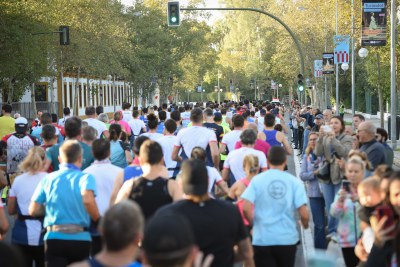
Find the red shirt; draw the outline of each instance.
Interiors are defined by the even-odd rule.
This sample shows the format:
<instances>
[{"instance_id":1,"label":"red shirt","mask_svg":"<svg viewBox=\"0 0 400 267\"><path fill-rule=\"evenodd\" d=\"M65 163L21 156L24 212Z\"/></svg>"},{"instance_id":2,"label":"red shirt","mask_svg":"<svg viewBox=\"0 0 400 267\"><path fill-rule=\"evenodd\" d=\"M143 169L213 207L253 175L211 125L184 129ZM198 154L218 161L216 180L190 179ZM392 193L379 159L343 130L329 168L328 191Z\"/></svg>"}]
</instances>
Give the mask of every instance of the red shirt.
<instances>
[{"instance_id":1,"label":"red shirt","mask_svg":"<svg viewBox=\"0 0 400 267\"><path fill-rule=\"evenodd\" d=\"M254 149L255 149L264 153L266 156L267 157L268 152L270 148L270 146L266 141L259 139L257 139L255 144ZM237 141L235 145L235 149L241 148L242 146L241 141Z\"/></svg>"}]
</instances>

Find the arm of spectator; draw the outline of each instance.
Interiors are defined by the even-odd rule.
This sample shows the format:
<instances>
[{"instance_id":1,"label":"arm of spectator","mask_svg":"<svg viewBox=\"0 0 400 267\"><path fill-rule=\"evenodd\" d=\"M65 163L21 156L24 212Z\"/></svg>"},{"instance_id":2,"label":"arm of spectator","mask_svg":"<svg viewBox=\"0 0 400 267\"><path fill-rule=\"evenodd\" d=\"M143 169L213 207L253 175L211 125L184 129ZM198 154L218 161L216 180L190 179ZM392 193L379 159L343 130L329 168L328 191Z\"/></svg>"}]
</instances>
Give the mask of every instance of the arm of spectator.
<instances>
[{"instance_id":1,"label":"arm of spectator","mask_svg":"<svg viewBox=\"0 0 400 267\"><path fill-rule=\"evenodd\" d=\"M175 202L182 199L183 197L183 193L181 188L175 180L169 179L168 182L168 189L169 193L173 200Z\"/></svg>"},{"instance_id":2,"label":"arm of spectator","mask_svg":"<svg viewBox=\"0 0 400 267\"><path fill-rule=\"evenodd\" d=\"M219 164L220 156L217 142L215 141L210 141L209 144L211 152L212 159L214 164L214 166L218 171L219 169Z\"/></svg>"},{"instance_id":3,"label":"arm of spectator","mask_svg":"<svg viewBox=\"0 0 400 267\"><path fill-rule=\"evenodd\" d=\"M320 128L320 133L322 132L322 134L320 134L318 138L316 144L314 152L316 156L323 156L324 152L324 148L323 139L324 141L323 132L323 127Z\"/></svg>"},{"instance_id":4,"label":"arm of spectator","mask_svg":"<svg viewBox=\"0 0 400 267\"><path fill-rule=\"evenodd\" d=\"M307 229L309 226L309 212L306 204L305 204L298 208L298 211L300 216L300 220L302 225L304 229Z\"/></svg>"},{"instance_id":5,"label":"arm of spectator","mask_svg":"<svg viewBox=\"0 0 400 267\"><path fill-rule=\"evenodd\" d=\"M110 207L112 204L113 206L119 191L121 188L123 184L123 181L124 171L122 171L118 173L114 182L114 183L110 199Z\"/></svg>"},{"instance_id":6,"label":"arm of spectator","mask_svg":"<svg viewBox=\"0 0 400 267\"><path fill-rule=\"evenodd\" d=\"M249 237L246 238L238 242L237 249L235 255L235 262L244 262L244 266L249 267L253 267L255 266L253 258L253 250L250 239Z\"/></svg>"},{"instance_id":7,"label":"arm of spectator","mask_svg":"<svg viewBox=\"0 0 400 267\"><path fill-rule=\"evenodd\" d=\"M98 209L97 204L95 200L94 192L91 190L84 190L80 193L82 194L82 198L83 204L87 212L93 221L97 223L100 218L100 215Z\"/></svg>"},{"instance_id":8,"label":"arm of spectator","mask_svg":"<svg viewBox=\"0 0 400 267\"><path fill-rule=\"evenodd\" d=\"M303 181L307 181L315 179L315 176L314 171L308 171L309 164L311 164L311 163L308 159L308 155L305 154L302 161L300 173L300 179Z\"/></svg>"},{"instance_id":9,"label":"arm of spectator","mask_svg":"<svg viewBox=\"0 0 400 267\"><path fill-rule=\"evenodd\" d=\"M336 151L339 156L346 159L352 147L352 145L353 141L351 137L346 137L342 139L342 141L337 140L336 138L332 138L331 140L331 144L334 150L335 151Z\"/></svg>"},{"instance_id":10,"label":"arm of spectator","mask_svg":"<svg viewBox=\"0 0 400 267\"><path fill-rule=\"evenodd\" d=\"M346 213L345 201L347 193L346 192L343 188L341 188L338 193L335 197L335 199L331 206L330 210L330 214L335 217L338 218L344 215L345 211Z\"/></svg>"}]
</instances>

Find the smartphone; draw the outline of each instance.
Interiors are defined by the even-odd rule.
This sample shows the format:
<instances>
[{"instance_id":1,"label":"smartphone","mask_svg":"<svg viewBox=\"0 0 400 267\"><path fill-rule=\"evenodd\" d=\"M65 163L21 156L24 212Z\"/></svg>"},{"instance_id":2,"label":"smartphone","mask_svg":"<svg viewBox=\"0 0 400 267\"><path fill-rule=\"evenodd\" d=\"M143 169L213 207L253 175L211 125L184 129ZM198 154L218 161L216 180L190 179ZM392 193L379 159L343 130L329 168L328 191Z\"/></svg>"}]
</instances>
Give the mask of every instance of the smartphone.
<instances>
[{"instance_id":1,"label":"smartphone","mask_svg":"<svg viewBox=\"0 0 400 267\"><path fill-rule=\"evenodd\" d=\"M377 207L376 206L374 213L373 211L373 215L377 217L378 221L382 219L381 218L385 216L387 217L387 221L385 223L384 227L387 228L395 224L393 211L391 207L387 205L381 205ZM396 229L395 229L388 235L393 236L396 234Z\"/></svg>"},{"instance_id":2,"label":"smartphone","mask_svg":"<svg viewBox=\"0 0 400 267\"><path fill-rule=\"evenodd\" d=\"M350 182L347 180L343 180L342 183L342 185L345 191L349 193L350 193Z\"/></svg>"},{"instance_id":3,"label":"smartphone","mask_svg":"<svg viewBox=\"0 0 400 267\"><path fill-rule=\"evenodd\" d=\"M324 125L322 126L325 133L328 133L332 131L332 128L328 125Z\"/></svg>"}]
</instances>

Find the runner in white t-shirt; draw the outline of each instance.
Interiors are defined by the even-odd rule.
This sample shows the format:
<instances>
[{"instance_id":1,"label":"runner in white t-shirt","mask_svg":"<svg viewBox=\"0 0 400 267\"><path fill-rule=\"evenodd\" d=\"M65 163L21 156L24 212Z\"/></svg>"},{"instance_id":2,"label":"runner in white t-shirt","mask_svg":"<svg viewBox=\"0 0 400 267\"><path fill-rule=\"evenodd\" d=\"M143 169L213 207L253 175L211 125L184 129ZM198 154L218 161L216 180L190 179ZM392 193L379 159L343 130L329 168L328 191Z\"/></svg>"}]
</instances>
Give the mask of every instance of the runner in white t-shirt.
<instances>
[{"instance_id":1,"label":"runner in white t-shirt","mask_svg":"<svg viewBox=\"0 0 400 267\"><path fill-rule=\"evenodd\" d=\"M229 190L227 183L223 180L221 175L217 169L213 167L207 166L207 170L209 182L208 187L208 192L212 194L212 195L216 195L212 191L214 185L218 187L222 193L217 195L219 198L219 196L223 196L228 194ZM191 156L192 159L198 159L204 161L206 161L206 152L203 148L199 147L195 147L192 151Z\"/></svg>"},{"instance_id":2,"label":"runner in white t-shirt","mask_svg":"<svg viewBox=\"0 0 400 267\"><path fill-rule=\"evenodd\" d=\"M233 131L223 136L220 147L220 153L225 155L225 151L227 147L229 152L233 151L235 146L236 142L240 141L240 136L242 132L244 124L244 119L242 115L237 115L233 116L232 120L234 127Z\"/></svg>"},{"instance_id":3,"label":"runner in white t-shirt","mask_svg":"<svg viewBox=\"0 0 400 267\"><path fill-rule=\"evenodd\" d=\"M102 134L103 134L105 138L109 138L109 133L105 123L102 122L96 119L96 111L94 107L92 106L88 106L90 107L86 107L85 111L85 115L88 117L84 121L88 123L88 125L96 129L98 134L97 138L100 138Z\"/></svg>"},{"instance_id":4,"label":"runner in white t-shirt","mask_svg":"<svg viewBox=\"0 0 400 267\"><path fill-rule=\"evenodd\" d=\"M158 139L164 136L160 133L157 133L158 123L158 117L153 114L149 114L147 117L148 121L148 125L149 131L146 133L141 134L141 136L145 136L152 140L156 141Z\"/></svg>"},{"instance_id":5,"label":"runner in white t-shirt","mask_svg":"<svg viewBox=\"0 0 400 267\"><path fill-rule=\"evenodd\" d=\"M113 187L115 181L118 174L123 171L123 169L112 164L109 159L111 151L110 144L108 140L102 139L98 139L93 142L92 146L92 150L95 160L92 165L82 171L85 173L91 174L95 177L96 183L97 193L95 198L100 215L103 216L110 205L110 200Z\"/></svg>"},{"instance_id":6,"label":"runner in white t-shirt","mask_svg":"<svg viewBox=\"0 0 400 267\"><path fill-rule=\"evenodd\" d=\"M188 105L185 105L185 112L183 112L181 113L182 125L183 127L187 127L190 122L190 105L186 104Z\"/></svg>"},{"instance_id":7,"label":"runner in white t-shirt","mask_svg":"<svg viewBox=\"0 0 400 267\"><path fill-rule=\"evenodd\" d=\"M131 104L126 102L122 104L122 109L123 109L122 111L123 117L122 119L128 123L129 121L133 119L132 112L130 109L131 108Z\"/></svg>"},{"instance_id":8,"label":"runner in white t-shirt","mask_svg":"<svg viewBox=\"0 0 400 267\"><path fill-rule=\"evenodd\" d=\"M134 110L132 114L133 114L133 119L128 122L128 124L130 127L132 131L132 133L135 137L139 135L141 131L146 132L146 126L143 120L140 120L139 116L139 112L136 110Z\"/></svg>"},{"instance_id":9,"label":"runner in white t-shirt","mask_svg":"<svg viewBox=\"0 0 400 267\"><path fill-rule=\"evenodd\" d=\"M191 153L193 148L197 146L201 147L207 151L207 165L217 167L218 169L219 161L219 152L216 135L213 131L202 126L203 118L203 113L200 108L196 108L191 111L191 118L192 126L188 128L182 129L177 135L177 139L172 155L172 159L179 162L184 159L178 155L180 148L183 148L183 151L187 158Z\"/></svg>"},{"instance_id":10,"label":"runner in white t-shirt","mask_svg":"<svg viewBox=\"0 0 400 267\"><path fill-rule=\"evenodd\" d=\"M243 168L243 160L246 155L252 154L258 157L261 170L263 171L267 170L267 162L265 154L260 151L254 149L255 142L257 138L257 135L255 131L250 129L247 129L242 132L240 139L241 143L242 143L242 147L229 153L224 163L224 168L222 172L222 176L225 181L229 181L229 170L231 171L235 179L238 180L246 176L246 174Z\"/></svg>"},{"instance_id":11,"label":"runner in white t-shirt","mask_svg":"<svg viewBox=\"0 0 400 267\"><path fill-rule=\"evenodd\" d=\"M156 140L161 146L163 151L165 167L166 166L168 170L169 177L176 177L176 176L179 171L179 167L177 167L178 162L172 160L172 152L177 138L174 134L177 128L177 126L174 120L170 119L167 119L164 125L165 126L164 131L164 136Z\"/></svg>"}]
</instances>

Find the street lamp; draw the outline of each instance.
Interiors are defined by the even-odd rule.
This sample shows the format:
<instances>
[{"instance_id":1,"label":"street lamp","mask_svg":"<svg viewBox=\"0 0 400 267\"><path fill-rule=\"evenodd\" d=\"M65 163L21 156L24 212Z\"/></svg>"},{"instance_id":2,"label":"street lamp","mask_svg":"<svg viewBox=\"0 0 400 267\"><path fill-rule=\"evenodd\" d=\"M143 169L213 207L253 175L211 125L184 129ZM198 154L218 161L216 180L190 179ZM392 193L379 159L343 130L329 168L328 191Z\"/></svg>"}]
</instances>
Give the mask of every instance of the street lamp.
<instances>
[{"instance_id":1,"label":"street lamp","mask_svg":"<svg viewBox=\"0 0 400 267\"><path fill-rule=\"evenodd\" d=\"M366 48L361 48L358 53L359 56L363 59L367 57L369 52Z\"/></svg>"},{"instance_id":2,"label":"street lamp","mask_svg":"<svg viewBox=\"0 0 400 267\"><path fill-rule=\"evenodd\" d=\"M343 71L347 71L349 68L349 64L347 63L343 63L341 64L341 68Z\"/></svg>"},{"instance_id":3,"label":"street lamp","mask_svg":"<svg viewBox=\"0 0 400 267\"><path fill-rule=\"evenodd\" d=\"M190 103L190 94L191 90L187 90L188 94L188 103Z\"/></svg>"},{"instance_id":4,"label":"street lamp","mask_svg":"<svg viewBox=\"0 0 400 267\"><path fill-rule=\"evenodd\" d=\"M205 91L203 88L201 91L201 102L203 102L203 94Z\"/></svg>"},{"instance_id":5,"label":"street lamp","mask_svg":"<svg viewBox=\"0 0 400 267\"><path fill-rule=\"evenodd\" d=\"M282 88L282 84L279 84L277 90L277 97L279 100L279 88Z\"/></svg>"}]
</instances>

